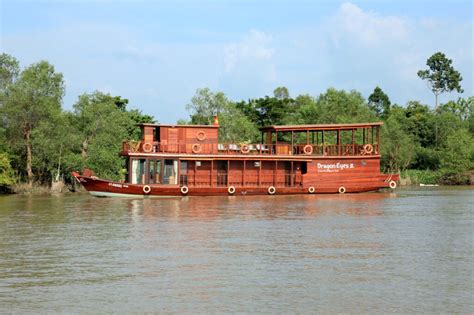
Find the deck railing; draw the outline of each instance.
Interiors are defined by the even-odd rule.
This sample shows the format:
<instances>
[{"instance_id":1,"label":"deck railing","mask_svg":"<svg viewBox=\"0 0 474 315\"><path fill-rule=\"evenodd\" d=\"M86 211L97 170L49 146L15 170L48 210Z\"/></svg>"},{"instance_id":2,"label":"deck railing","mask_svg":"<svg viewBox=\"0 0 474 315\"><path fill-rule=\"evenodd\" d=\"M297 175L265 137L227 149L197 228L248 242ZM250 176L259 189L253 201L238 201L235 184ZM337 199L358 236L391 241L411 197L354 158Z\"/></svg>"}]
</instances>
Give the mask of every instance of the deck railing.
<instances>
[{"instance_id":1,"label":"deck railing","mask_svg":"<svg viewBox=\"0 0 474 315\"><path fill-rule=\"evenodd\" d=\"M380 154L380 148L379 144L297 144L292 145L287 143L275 144L226 144L204 143L169 143L151 142L145 143L141 141L123 141L122 148L122 154L135 153L171 153L201 155L206 154L228 155L259 156L273 155L327 156L353 156L376 155Z\"/></svg>"}]
</instances>

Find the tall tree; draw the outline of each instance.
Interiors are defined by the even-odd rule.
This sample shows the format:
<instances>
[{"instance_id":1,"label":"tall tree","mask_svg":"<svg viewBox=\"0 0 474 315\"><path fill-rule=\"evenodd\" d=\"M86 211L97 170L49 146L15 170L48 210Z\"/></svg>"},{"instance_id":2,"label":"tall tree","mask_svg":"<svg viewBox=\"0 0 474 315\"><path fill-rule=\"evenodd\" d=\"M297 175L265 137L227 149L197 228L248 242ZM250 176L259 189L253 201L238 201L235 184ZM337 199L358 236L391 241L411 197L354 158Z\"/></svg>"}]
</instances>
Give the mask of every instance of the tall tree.
<instances>
[{"instance_id":1,"label":"tall tree","mask_svg":"<svg viewBox=\"0 0 474 315\"><path fill-rule=\"evenodd\" d=\"M3 105L5 101L8 86L12 84L16 80L18 76L20 71L19 64L18 60L8 54L2 53L0 56L0 105Z\"/></svg>"},{"instance_id":2,"label":"tall tree","mask_svg":"<svg viewBox=\"0 0 474 315\"><path fill-rule=\"evenodd\" d=\"M99 176L114 179L119 179L123 163L122 159L117 154L121 148L122 140L135 136L135 122L132 116L136 116L137 120L141 114L138 112L129 113L124 106L118 106L117 103L124 103L123 99L118 96L114 96L96 91L89 94L82 94L77 102L73 107L74 111L68 114L68 118L71 126L75 127L75 147L70 154L65 157L65 162L68 166L68 170L79 170L85 167L89 168L95 171Z\"/></svg>"},{"instance_id":3,"label":"tall tree","mask_svg":"<svg viewBox=\"0 0 474 315\"><path fill-rule=\"evenodd\" d=\"M426 64L430 69L423 70L419 70L417 74L422 79L427 81L429 86L435 97L435 108L438 108L438 97L441 93L448 92L455 90L460 93L464 92L460 84L463 78L460 73L453 68L452 64L452 60L448 58L442 52L438 52L429 57Z\"/></svg>"},{"instance_id":4,"label":"tall tree","mask_svg":"<svg viewBox=\"0 0 474 315\"><path fill-rule=\"evenodd\" d=\"M290 98L289 92L287 88L285 87L277 87L274 91L274 97L278 99L278 100L282 100Z\"/></svg>"},{"instance_id":5,"label":"tall tree","mask_svg":"<svg viewBox=\"0 0 474 315\"><path fill-rule=\"evenodd\" d=\"M17 143L21 142L24 150L25 155L24 164L26 171L28 186L32 187L34 177L32 165L33 161L32 135L36 128L44 121L50 120L54 116L61 114L61 104L64 93L64 85L62 73L57 73L52 65L45 61L41 61L24 69L16 80L7 87L5 101L2 110L6 127L10 140Z\"/></svg>"},{"instance_id":6,"label":"tall tree","mask_svg":"<svg viewBox=\"0 0 474 315\"><path fill-rule=\"evenodd\" d=\"M379 117L384 118L384 119L388 117L390 112L391 103L389 98L378 85L374 90L372 94L369 96L368 101L369 108Z\"/></svg>"},{"instance_id":7,"label":"tall tree","mask_svg":"<svg viewBox=\"0 0 474 315\"><path fill-rule=\"evenodd\" d=\"M239 106L232 102L221 92L212 92L207 88L202 89L198 89L190 104L186 106L191 115L191 124L208 124L212 123L212 115L218 115L220 127L219 140L223 142L242 142L255 140L258 134L255 124L244 114L241 107L244 103L239 103Z\"/></svg>"},{"instance_id":8,"label":"tall tree","mask_svg":"<svg viewBox=\"0 0 474 315\"><path fill-rule=\"evenodd\" d=\"M209 88L204 88L200 89L197 89L196 94L193 96L190 104L186 105L186 109L190 112L191 116L191 123L194 124L205 124L203 125L211 124L213 115L219 115L224 109L229 101L226 97L224 93L220 92L215 93L211 92Z\"/></svg>"}]
</instances>

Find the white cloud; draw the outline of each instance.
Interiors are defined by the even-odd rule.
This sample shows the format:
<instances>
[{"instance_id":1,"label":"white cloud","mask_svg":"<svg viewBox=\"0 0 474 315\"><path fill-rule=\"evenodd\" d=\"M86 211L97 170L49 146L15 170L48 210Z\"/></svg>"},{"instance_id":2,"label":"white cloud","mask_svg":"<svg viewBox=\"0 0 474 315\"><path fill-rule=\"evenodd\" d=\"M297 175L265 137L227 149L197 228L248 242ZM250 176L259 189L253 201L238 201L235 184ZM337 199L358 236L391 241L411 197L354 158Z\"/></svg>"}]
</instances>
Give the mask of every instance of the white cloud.
<instances>
[{"instance_id":1,"label":"white cloud","mask_svg":"<svg viewBox=\"0 0 474 315\"><path fill-rule=\"evenodd\" d=\"M231 72L241 63L251 62L263 60L270 60L274 53L274 49L270 47L272 39L271 36L259 31L252 30L247 34L238 42L229 44L224 47L224 56L225 72Z\"/></svg>"},{"instance_id":2,"label":"white cloud","mask_svg":"<svg viewBox=\"0 0 474 315\"><path fill-rule=\"evenodd\" d=\"M382 41L400 41L406 39L409 32L409 26L405 18L394 16L381 16L373 12L365 12L359 7L351 3L343 3L336 12L329 20L328 24L331 28L330 30L335 40L349 40L353 43L359 43L367 45L376 45Z\"/></svg>"}]
</instances>

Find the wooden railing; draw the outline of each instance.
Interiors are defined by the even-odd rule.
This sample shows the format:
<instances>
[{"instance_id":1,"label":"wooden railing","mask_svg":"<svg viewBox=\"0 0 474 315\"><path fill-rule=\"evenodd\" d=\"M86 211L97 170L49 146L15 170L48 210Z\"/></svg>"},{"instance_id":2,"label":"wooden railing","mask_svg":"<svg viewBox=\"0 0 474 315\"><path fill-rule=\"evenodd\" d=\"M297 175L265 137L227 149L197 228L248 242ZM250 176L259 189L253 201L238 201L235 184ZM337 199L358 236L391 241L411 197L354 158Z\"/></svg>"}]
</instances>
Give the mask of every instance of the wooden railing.
<instances>
[{"instance_id":1,"label":"wooden railing","mask_svg":"<svg viewBox=\"0 0 474 315\"><path fill-rule=\"evenodd\" d=\"M169 144L154 142L143 143L142 141L123 141L122 146L122 154L135 153L171 153L200 155L205 154L232 155L243 155L247 156L258 155L272 155L327 156L351 156L376 155L380 154L380 148L379 144L343 144L339 145L331 144L296 144L292 145L287 143L277 144L226 144L204 143L183 143Z\"/></svg>"}]
</instances>

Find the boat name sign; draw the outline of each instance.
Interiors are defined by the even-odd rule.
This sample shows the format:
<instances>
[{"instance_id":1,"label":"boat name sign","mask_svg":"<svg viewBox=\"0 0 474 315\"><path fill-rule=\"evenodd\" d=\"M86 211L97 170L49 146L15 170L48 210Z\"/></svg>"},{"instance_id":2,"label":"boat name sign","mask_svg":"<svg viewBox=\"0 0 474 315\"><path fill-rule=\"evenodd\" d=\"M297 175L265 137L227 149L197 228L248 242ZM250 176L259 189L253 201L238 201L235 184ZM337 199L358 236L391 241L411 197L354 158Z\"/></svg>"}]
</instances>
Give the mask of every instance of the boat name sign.
<instances>
[{"instance_id":1,"label":"boat name sign","mask_svg":"<svg viewBox=\"0 0 474 315\"><path fill-rule=\"evenodd\" d=\"M107 184L110 186L112 186L118 188L128 188L128 185L123 184L111 183Z\"/></svg>"},{"instance_id":2,"label":"boat name sign","mask_svg":"<svg viewBox=\"0 0 474 315\"><path fill-rule=\"evenodd\" d=\"M337 162L339 163L317 163L318 172L339 172L340 170L349 169L353 169L354 167L354 163L341 163Z\"/></svg>"}]
</instances>

